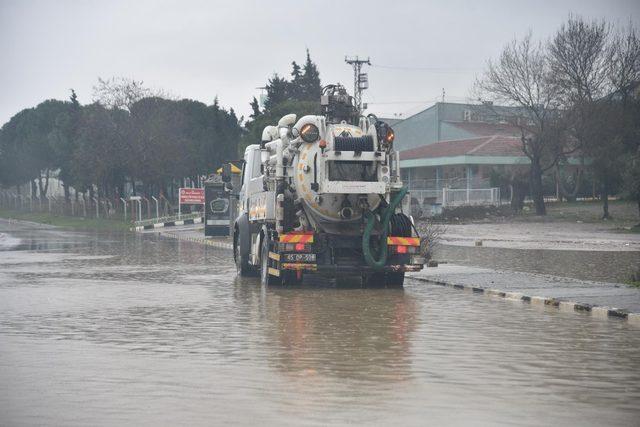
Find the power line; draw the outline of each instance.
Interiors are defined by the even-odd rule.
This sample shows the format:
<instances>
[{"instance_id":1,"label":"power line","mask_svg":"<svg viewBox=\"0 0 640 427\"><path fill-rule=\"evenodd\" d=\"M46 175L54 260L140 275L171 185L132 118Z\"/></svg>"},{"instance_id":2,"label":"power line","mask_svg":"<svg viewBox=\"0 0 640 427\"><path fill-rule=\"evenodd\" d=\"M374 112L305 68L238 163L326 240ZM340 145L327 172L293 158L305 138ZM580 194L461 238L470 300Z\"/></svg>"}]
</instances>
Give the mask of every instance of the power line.
<instances>
[{"instance_id":1,"label":"power line","mask_svg":"<svg viewBox=\"0 0 640 427\"><path fill-rule=\"evenodd\" d=\"M482 70L482 68L476 67L433 67L411 66L406 66L384 65L374 63L370 65L375 68L390 69L396 70L413 71L422 71L440 73L464 73L477 72Z\"/></svg>"},{"instance_id":2,"label":"power line","mask_svg":"<svg viewBox=\"0 0 640 427\"><path fill-rule=\"evenodd\" d=\"M441 96L430 99L411 101L392 101L370 102L366 103L369 105L380 105L403 104L420 104L434 102L441 100ZM451 96L447 95L447 99L452 100L464 101L470 99L467 97L463 97Z\"/></svg>"},{"instance_id":3,"label":"power line","mask_svg":"<svg viewBox=\"0 0 640 427\"><path fill-rule=\"evenodd\" d=\"M395 101L375 102L369 102L366 104L371 105L381 105L402 104L419 104L431 102L435 101L437 99L432 100L409 101Z\"/></svg>"}]
</instances>

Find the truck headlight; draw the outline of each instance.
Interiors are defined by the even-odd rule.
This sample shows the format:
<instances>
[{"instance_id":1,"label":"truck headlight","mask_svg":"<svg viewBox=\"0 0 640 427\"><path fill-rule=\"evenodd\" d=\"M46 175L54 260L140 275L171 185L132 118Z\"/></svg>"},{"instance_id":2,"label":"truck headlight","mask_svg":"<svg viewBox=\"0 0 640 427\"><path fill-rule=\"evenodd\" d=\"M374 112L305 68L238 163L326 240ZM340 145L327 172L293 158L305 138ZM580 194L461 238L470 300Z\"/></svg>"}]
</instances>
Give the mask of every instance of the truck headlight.
<instances>
[{"instance_id":1,"label":"truck headlight","mask_svg":"<svg viewBox=\"0 0 640 427\"><path fill-rule=\"evenodd\" d=\"M318 127L310 123L306 123L308 124L303 125L300 131L300 136L304 142L311 143L317 141L319 138L319 131Z\"/></svg>"}]
</instances>

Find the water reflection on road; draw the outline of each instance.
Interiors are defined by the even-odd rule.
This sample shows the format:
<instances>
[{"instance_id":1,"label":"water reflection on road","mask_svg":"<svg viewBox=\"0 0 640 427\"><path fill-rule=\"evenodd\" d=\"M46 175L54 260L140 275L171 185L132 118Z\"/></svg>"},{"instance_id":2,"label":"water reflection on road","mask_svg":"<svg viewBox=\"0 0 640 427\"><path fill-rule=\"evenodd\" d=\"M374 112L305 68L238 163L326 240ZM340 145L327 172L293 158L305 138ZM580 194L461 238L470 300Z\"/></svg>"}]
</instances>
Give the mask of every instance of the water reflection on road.
<instances>
[{"instance_id":1,"label":"water reflection on road","mask_svg":"<svg viewBox=\"0 0 640 427\"><path fill-rule=\"evenodd\" d=\"M125 423L210 425L231 422L287 425L340 423L465 424L634 424L640 415L640 330L624 323L499 300L409 281L405 290L369 290L308 286L299 289L263 288L255 278L237 278L228 252L152 236L79 234L0 223L0 231L22 241L0 253L0 424L111 425Z\"/></svg>"},{"instance_id":2,"label":"water reflection on road","mask_svg":"<svg viewBox=\"0 0 640 427\"><path fill-rule=\"evenodd\" d=\"M364 381L392 382L407 379L410 375L411 366L409 346L412 332L416 326L417 308L413 299L401 290L382 290L378 292L368 292L364 290L352 290L310 289L292 295L288 290L269 291L264 301L264 310L266 339L278 349L273 365L289 375L300 375L304 376L327 375ZM255 289L255 286L245 286L240 289Z\"/></svg>"}]
</instances>

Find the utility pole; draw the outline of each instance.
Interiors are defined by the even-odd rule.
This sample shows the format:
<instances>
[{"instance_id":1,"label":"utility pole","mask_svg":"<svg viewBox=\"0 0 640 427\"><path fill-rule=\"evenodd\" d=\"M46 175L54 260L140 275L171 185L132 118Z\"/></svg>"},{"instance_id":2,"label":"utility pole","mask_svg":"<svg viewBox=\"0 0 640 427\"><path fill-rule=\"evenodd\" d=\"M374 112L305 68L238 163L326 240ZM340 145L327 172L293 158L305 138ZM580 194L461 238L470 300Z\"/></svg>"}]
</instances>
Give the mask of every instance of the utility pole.
<instances>
[{"instance_id":1,"label":"utility pole","mask_svg":"<svg viewBox=\"0 0 640 427\"><path fill-rule=\"evenodd\" d=\"M359 113L363 112L362 111L362 92L369 87L368 80L368 76L366 73L362 73L361 70L363 65L371 65L369 57L365 60L360 60L358 56L353 57L349 57L345 56L345 62L353 67L354 73L354 99L356 107Z\"/></svg>"}]
</instances>

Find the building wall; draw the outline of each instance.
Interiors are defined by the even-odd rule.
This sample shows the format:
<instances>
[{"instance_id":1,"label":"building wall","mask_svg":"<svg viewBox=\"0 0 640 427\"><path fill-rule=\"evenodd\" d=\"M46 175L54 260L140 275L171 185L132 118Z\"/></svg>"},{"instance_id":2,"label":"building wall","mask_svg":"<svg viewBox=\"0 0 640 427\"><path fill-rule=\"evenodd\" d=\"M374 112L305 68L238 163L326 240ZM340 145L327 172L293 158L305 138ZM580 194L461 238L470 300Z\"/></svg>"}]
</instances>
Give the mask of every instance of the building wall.
<instances>
[{"instance_id":1,"label":"building wall","mask_svg":"<svg viewBox=\"0 0 640 427\"><path fill-rule=\"evenodd\" d=\"M393 125L396 136L396 146L399 151L441 141L474 138L476 135L458 128L446 122L450 121L459 122L466 120L484 122L493 122L497 120L496 112L503 113L511 109L507 107L490 106L470 104L446 103L437 103L427 109Z\"/></svg>"},{"instance_id":2,"label":"building wall","mask_svg":"<svg viewBox=\"0 0 640 427\"><path fill-rule=\"evenodd\" d=\"M459 140L473 138L478 136L472 133L459 128L449 123L445 122L440 122L440 127L441 141Z\"/></svg>"},{"instance_id":3,"label":"building wall","mask_svg":"<svg viewBox=\"0 0 640 427\"><path fill-rule=\"evenodd\" d=\"M438 123L438 111L437 104L429 108L396 124L393 128L395 132L395 146L397 150L403 150L420 146L438 141L439 134Z\"/></svg>"}]
</instances>

